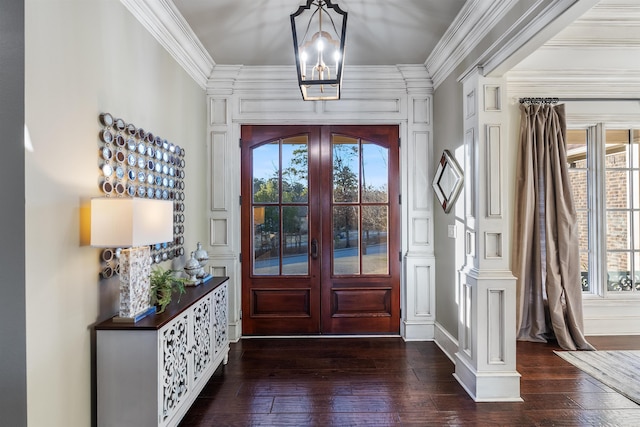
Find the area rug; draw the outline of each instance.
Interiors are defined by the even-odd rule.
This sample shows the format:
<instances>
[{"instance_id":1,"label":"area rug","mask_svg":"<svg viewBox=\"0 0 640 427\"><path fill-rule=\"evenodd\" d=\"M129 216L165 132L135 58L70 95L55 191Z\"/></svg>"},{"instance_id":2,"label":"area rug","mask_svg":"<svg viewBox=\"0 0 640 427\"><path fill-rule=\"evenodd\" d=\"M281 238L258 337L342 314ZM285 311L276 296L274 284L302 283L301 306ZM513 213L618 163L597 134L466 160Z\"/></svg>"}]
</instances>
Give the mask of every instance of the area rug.
<instances>
[{"instance_id":1,"label":"area rug","mask_svg":"<svg viewBox=\"0 0 640 427\"><path fill-rule=\"evenodd\" d=\"M640 404L640 351L554 351L557 355L575 366L638 404Z\"/></svg>"}]
</instances>

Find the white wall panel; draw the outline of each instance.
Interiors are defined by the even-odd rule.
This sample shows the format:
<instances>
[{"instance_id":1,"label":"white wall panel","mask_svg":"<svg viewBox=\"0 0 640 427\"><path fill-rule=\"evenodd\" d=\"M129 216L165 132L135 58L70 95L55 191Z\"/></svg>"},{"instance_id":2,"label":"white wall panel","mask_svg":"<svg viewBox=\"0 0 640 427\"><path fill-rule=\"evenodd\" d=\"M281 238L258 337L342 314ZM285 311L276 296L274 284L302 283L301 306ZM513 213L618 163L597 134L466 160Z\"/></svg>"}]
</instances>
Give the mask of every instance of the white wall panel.
<instances>
[{"instance_id":1,"label":"white wall panel","mask_svg":"<svg viewBox=\"0 0 640 427\"><path fill-rule=\"evenodd\" d=\"M487 161L486 174L486 180L487 186L486 190L487 198L487 216L491 218L502 218L502 182L501 128L499 125L486 125L486 157Z\"/></svg>"},{"instance_id":2,"label":"white wall panel","mask_svg":"<svg viewBox=\"0 0 640 427\"><path fill-rule=\"evenodd\" d=\"M227 132L214 132L211 132L211 139L210 162L211 168L209 168L211 179L211 211L226 210L227 208L228 193L229 189L226 180L230 179L226 165L228 164L227 159Z\"/></svg>"},{"instance_id":3,"label":"white wall panel","mask_svg":"<svg viewBox=\"0 0 640 427\"><path fill-rule=\"evenodd\" d=\"M431 316L433 309L433 303L431 299L432 276L432 266L426 265L416 265L414 268L414 275L415 279L414 286L414 293L416 297L414 301L414 308L413 312L416 317Z\"/></svg>"},{"instance_id":4,"label":"white wall panel","mask_svg":"<svg viewBox=\"0 0 640 427\"><path fill-rule=\"evenodd\" d=\"M420 124L429 125L431 122L431 115L430 106L431 98L413 98L413 120L414 124Z\"/></svg>"},{"instance_id":5,"label":"white wall panel","mask_svg":"<svg viewBox=\"0 0 640 427\"><path fill-rule=\"evenodd\" d=\"M431 222L430 218L413 218L412 223L411 242L413 246L427 246L431 244Z\"/></svg>"},{"instance_id":6,"label":"white wall panel","mask_svg":"<svg viewBox=\"0 0 640 427\"><path fill-rule=\"evenodd\" d=\"M210 125L225 125L228 123L227 104L227 100L224 98L210 98L210 103L209 107L210 115Z\"/></svg>"},{"instance_id":7,"label":"white wall panel","mask_svg":"<svg viewBox=\"0 0 640 427\"><path fill-rule=\"evenodd\" d=\"M227 226L228 224L227 219L210 219L210 246L224 246L228 245L228 230Z\"/></svg>"},{"instance_id":8,"label":"white wall panel","mask_svg":"<svg viewBox=\"0 0 640 427\"><path fill-rule=\"evenodd\" d=\"M505 316L505 293L503 289L488 289L487 302L488 332L487 336L488 340L487 346L488 364L504 364L505 360L505 344L504 340Z\"/></svg>"},{"instance_id":9,"label":"white wall panel","mask_svg":"<svg viewBox=\"0 0 640 427\"><path fill-rule=\"evenodd\" d=\"M484 85L484 112L498 112L502 110L501 101L501 87L497 85Z\"/></svg>"},{"instance_id":10,"label":"white wall panel","mask_svg":"<svg viewBox=\"0 0 640 427\"><path fill-rule=\"evenodd\" d=\"M432 178L429 173L431 169L430 165L432 157L432 148L430 142L430 133L425 131L413 132L412 139L408 142L411 144L410 149L411 168L409 177L410 181L409 185L413 192L411 200L412 209L416 211L423 211L430 210L433 197L433 193L431 190L431 184Z\"/></svg>"},{"instance_id":11,"label":"white wall panel","mask_svg":"<svg viewBox=\"0 0 640 427\"><path fill-rule=\"evenodd\" d=\"M238 103L239 107L239 115L260 113L267 112L282 114L285 113L293 114L295 116L299 116L305 113L316 113L319 107L319 103L315 102L306 102L299 99L258 98L257 98L241 98Z\"/></svg>"}]
</instances>

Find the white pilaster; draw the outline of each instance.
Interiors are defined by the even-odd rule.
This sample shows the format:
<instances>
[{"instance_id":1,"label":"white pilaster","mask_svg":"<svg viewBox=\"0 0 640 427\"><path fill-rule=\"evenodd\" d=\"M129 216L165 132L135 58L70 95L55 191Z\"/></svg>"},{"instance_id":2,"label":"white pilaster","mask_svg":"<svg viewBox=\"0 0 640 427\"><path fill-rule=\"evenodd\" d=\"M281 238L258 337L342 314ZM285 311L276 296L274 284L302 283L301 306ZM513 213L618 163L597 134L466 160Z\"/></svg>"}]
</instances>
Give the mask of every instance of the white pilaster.
<instances>
[{"instance_id":1,"label":"white pilaster","mask_svg":"<svg viewBox=\"0 0 640 427\"><path fill-rule=\"evenodd\" d=\"M406 82L407 92L407 136L401 148L404 166L403 175L403 216L406 220L403 225L403 236L407 236L405 245L404 266L404 282L402 302L402 336L407 340L433 340L435 336L435 263L433 239L433 199L431 191L432 167L433 161L432 86L427 72L424 66L400 66L399 68Z\"/></svg>"},{"instance_id":2,"label":"white pilaster","mask_svg":"<svg viewBox=\"0 0 640 427\"><path fill-rule=\"evenodd\" d=\"M240 192L239 167L239 147L238 142L239 134L234 126L232 118L235 101L233 97L233 86L241 67L237 66L216 66L207 86L208 120L207 161L207 198L209 235L207 251L209 252L208 273L217 276L228 276L228 316L230 341L235 342L241 337L242 329L241 324L240 249L240 218L239 196Z\"/></svg>"},{"instance_id":3,"label":"white pilaster","mask_svg":"<svg viewBox=\"0 0 640 427\"><path fill-rule=\"evenodd\" d=\"M516 371L515 298L515 279L510 270L510 213L507 209L510 196L503 171L509 145L506 140L508 116L504 108L506 96L504 79L482 77L481 70L475 69L463 78L465 154L465 241L466 263L460 273L460 299L458 335L458 350L455 356L456 369L454 375L475 401L520 401L520 374Z\"/></svg>"}]
</instances>

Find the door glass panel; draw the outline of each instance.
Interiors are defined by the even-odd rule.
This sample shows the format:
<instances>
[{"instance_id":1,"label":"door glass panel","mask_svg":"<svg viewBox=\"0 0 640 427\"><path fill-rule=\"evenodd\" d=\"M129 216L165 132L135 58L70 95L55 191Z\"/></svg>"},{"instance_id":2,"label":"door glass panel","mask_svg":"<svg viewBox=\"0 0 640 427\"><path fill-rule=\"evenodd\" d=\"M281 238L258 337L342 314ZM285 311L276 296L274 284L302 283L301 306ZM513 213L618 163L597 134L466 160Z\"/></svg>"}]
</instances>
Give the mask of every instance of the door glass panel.
<instances>
[{"instance_id":1,"label":"door glass panel","mask_svg":"<svg viewBox=\"0 0 640 427\"><path fill-rule=\"evenodd\" d=\"M387 206L362 206L362 245L361 249L362 253L362 274L388 274L388 244L387 239L388 221Z\"/></svg>"},{"instance_id":2,"label":"door glass panel","mask_svg":"<svg viewBox=\"0 0 640 427\"><path fill-rule=\"evenodd\" d=\"M285 206L283 209L283 252L282 275L308 275L308 259L309 255L308 242L309 243L307 222L308 216L308 208L305 206Z\"/></svg>"},{"instance_id":3,"label":"door glass panel","mask_svg":"<svg viewBox=\"0 0 640 427\"><path fill-rule=\"evenodd\" d=\"M356 206L334 206L332 214L333 224L333 251L332 256L333 274L338 275L359 274L360 270L359 226L359 208Z\"/></svg>"},{"instance_id":4,"label":"door glass panel","mask_svg":"<svg viewBox=\"0 0 640 427\"><path fill-rule=\"evenodd\" d=\"M254 233L253 238L254 266L253 275L309 275L308 248L308 135L298 135L253 147L252 159L253 181L253 196L252 201Z\"/></svg>"},{"instance_id":5,"label":"door glass panel","mask_svg":"<svg viewBox=\"0 0 640 427\"><path fill-rule=\"evenodd\" d=\"M341 275L389 274L389 254L387 238L388 231L389 175L389 149L373 142L334 134L332 138L333 198L332 216L333 232L333 274Z\"/></svg>"},{"instance_id":6,"label":"door glass panel","mask_svg":"<svg viewBox=\"0 0 640 427\"><path fill-rule=\"evenodd\" d=\"M332 140L333 187L333 198L334 202L358 202L359 198L359 150L359 145L357 139L337 135L333 135Z\"/></svg>"},{"instance_id":7,"label":"door glass panel","mask_svg":"<svg viewBox=\"0 0 640 427\"><path fill-rule=\"evenodd\" d=\"M282 149L282 201L286 203L306 203L308 196L308 150L306 140L306 136L298 136L283 140Z\"/></svg>"},{"instance_id":8,"label":"door glass panel","mask_svg":"<svg viewBox=\"0 0 640 427\"><path fill-rule=\"evenodd\" d=\"M388 199L388 149L369 142L362 141L362 198L364 203L371 202L376 202L385 203Z\"/></svg>"},{"instance_id":9,"label":"door glass panel","mask_svg":"<svg viewBox=\"0 0 640 427\"><path fill-rule=\"evenodd\" d=\"M255 148L253 150L253 202L278 203L279 173L279 141L275 141Z\"/></svg>"},{"instance_id":10,"label":"door glass panel","mask_svg":"<svg viewBox=\"0 0 640 427\"><path fill-rule=\"evenodd\" d=\"M254 247L254 274L261 275L278 275L280 263L280 242L279 233L280 223L279 206L262 206L253 208L253 213L254 235L253 239Z\"/></svg>"}]
</instances>

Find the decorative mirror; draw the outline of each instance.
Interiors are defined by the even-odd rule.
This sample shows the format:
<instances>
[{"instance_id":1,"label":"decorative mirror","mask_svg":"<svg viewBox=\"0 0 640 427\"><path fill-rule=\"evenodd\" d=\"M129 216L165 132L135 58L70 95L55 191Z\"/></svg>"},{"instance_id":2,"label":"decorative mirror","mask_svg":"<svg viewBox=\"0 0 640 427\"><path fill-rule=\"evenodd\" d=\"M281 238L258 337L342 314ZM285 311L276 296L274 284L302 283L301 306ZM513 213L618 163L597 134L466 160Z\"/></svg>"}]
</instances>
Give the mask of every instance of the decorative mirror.
<instances>
[{"instance_id":1,"label":"decorative mirror","mask_svg":"<svg viewBox=\"0 0 640 427\"><path fill-rule=\"evenodd\" d=\"M436 195L445 212L448 213L452 208L463 186L463 175L462 170L456 160L448 150L444 150L435 174L432 185Z\"/></svg>"},{"instance_id":2,"label":"decorative mirror","mask_svg":"<svg viewBox=\"0 0 640 427\"><path fill-rule=\"evenodd\" d=\"M116 197L140 197L155 199L172 200L175 211L184 212L184 187L185 150L153 133L146 131L108 113L101 113L99 117L101 128L99 135L98 165L103 175L97 183L105 196ZM174 237L172 242L167 242L160 247L152 248L151 256L155 262L183 256L185 252L182 246L184 241L184 214L174 214ZM103 254L103 262L108 265L103 266L102 277L107 278L119 273L119 265L114 254L120 249L113 248Z\"/></svg>"}]
</instances>

